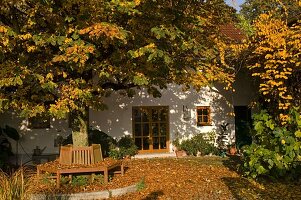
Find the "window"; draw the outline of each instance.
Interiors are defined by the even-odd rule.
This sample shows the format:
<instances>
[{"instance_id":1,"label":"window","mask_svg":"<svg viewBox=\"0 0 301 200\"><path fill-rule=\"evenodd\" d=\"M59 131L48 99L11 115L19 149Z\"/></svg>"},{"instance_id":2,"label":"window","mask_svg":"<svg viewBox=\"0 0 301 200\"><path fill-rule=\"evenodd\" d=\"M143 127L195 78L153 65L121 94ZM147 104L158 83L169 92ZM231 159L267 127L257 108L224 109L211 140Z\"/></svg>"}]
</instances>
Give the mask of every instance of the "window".
<instances>
[{"instance_id":1,"label":"window","mask_svg":"<svg viewBox=\"0 0 301 200\"><path fill-rule=\"evenodd\" d=\"M29 128L34 129L39 129L50 128L50 117L48 116L34 116L36 117L32 117L28 119L29 124L28 125Z\"/></svg>"},{"instance_id":2,"label":"window","mask_svg":"<svg viewBox=\"0 0 301 200\"><path fill-rule=\"evenodd\" d=\"M210 111L210 107L208 106L198 106L197 109L197 126L202 126L211 125Z\"/></svg>"}]
</instances>

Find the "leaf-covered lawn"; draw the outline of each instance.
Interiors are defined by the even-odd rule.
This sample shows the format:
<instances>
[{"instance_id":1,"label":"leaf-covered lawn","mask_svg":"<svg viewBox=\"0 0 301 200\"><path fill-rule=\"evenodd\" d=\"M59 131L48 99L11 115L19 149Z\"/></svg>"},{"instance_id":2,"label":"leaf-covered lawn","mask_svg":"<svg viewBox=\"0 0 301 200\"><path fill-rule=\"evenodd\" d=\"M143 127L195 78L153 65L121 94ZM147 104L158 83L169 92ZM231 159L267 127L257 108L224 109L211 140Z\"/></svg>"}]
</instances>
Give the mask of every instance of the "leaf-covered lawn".
<instances>
[{"instance_id":1,"label":"leaf-covered lawn","mask_svg":"<svg viewBox=\"0 0 301 200\"><path fill-rule=\"evenodd\" d=\"M259 199L301 199L301 188L299 184L287 182L283 183L279 182L265 182L257 183L241 177L236 171L236 163L229 158L209 157L189 157L185 158L139 159L134 159L126 161L126 171L124 176L119 175L115 175L107 186L95 183L89 186L71 188L71 185L63 185L60 191L80 191L82 192L92 190L97 191L107 189L127 186L138 182L143 178L146 186L138 192L129 194L124 196L111 199L120 199L124 200L129 199L145 200L149 199L170 199L174 200L191 199L223 199L227 200L232 199L244 199L248 200Z\"/></svg>"}]
</instances>

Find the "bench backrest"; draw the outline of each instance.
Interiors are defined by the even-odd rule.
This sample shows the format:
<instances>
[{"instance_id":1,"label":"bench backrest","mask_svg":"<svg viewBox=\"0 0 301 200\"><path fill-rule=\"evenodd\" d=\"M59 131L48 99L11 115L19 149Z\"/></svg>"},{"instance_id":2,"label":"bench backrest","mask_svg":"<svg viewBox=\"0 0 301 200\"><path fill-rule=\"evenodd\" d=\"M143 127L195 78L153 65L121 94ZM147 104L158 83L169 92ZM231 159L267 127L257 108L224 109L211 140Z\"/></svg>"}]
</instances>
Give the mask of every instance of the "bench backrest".
<instances>
[{"instance_id":1,"label":"bench backrest","mask_svg":"<svg viewBox=\"0 0 301 200\"><path fill-rule=\"evenodd\" d=\"M98 162L103 161L102 153L100 144L92 144L91 146L87 147L74 147L71 145L61 146L60 151L59 163L61 164L65 164L69 165L74 164L81 164L90 165Z\"/></svg>"}]
</instances>

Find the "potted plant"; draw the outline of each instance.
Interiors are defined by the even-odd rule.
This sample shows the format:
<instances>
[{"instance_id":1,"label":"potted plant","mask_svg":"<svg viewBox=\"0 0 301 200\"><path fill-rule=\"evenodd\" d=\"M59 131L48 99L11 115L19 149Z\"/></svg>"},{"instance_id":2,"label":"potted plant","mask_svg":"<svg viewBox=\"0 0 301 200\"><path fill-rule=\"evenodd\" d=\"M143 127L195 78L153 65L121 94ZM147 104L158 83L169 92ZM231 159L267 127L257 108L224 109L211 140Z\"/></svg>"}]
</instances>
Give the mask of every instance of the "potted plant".
<instances>
[{"instance_id":1,"label":"potted plant","mask_svg":"<svg viewBox=\"0 0 301 200\"><path fill-rule=\"evenodd\" d=\"M231 143L233 144L228 145L228 151L230 155L235 155L237 152L236 144L235 143Z\"/></svg>"}]
</instances>

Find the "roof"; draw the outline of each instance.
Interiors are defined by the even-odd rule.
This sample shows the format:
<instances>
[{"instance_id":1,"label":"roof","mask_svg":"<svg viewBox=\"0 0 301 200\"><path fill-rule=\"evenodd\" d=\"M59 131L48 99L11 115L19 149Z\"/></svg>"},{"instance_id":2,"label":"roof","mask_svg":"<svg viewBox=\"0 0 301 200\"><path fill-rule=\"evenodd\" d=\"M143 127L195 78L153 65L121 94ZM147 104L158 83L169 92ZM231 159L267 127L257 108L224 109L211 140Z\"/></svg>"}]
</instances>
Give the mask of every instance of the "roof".
<instances>
[{"instance_id":1,"label":"roof","mask_svg":"<svg viewBox=\"0 0 301 200\"><path fill-rule=\"evenodd\" d=\"M220 28L220 32L225 36L233 40L241 41L242 40L246 38L245 34L238 28L236 27L232 24L225 24L227 25L222 25Z\"/></svg>"}]
</instances>

